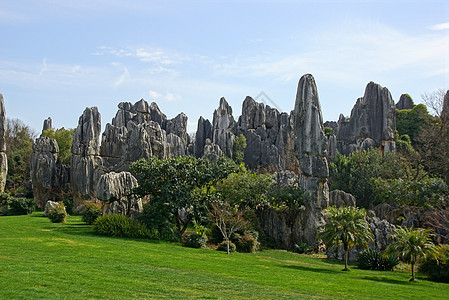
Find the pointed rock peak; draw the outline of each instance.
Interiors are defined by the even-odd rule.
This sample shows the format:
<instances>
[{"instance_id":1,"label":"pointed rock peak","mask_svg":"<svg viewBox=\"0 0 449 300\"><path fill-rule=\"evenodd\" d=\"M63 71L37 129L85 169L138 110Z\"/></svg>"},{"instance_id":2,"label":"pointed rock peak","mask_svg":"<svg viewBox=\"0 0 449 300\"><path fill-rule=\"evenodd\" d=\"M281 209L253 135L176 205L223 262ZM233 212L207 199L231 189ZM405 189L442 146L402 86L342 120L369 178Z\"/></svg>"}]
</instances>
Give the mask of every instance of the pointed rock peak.
<instances>
[{"instance_id":1,"label":"pointed rock peak","mask_svg":"<svg viewBox=\"0 0 449 300\"><path fill-rule=\"evenodd\" d=\"M396 109L401 110L407 109L411 109L415 106L413 101L409 94L402 94L397 104L396 105Z\"/></svg>"},{"instance_id":2,"label":"pointed rock peak","mask_svg":"<svg viewBox=\"0 0 449 300\"><path fill-rule=\"evenodd\" d=\"M49 118L45 119L43 125L42 133L43 135L44 131L52 128L52 120L50 116Z\"/></svg>"},{"instance_id":3,"label":"pointed rock peak","mask_svg":"<svg viewBox=\"0 0 449 300\"><path fill-rule=\"evenodd\" d=\"M444 123L449 121L449 90L448 90L445 95L443 101L443 105L441 113L441 117Z\"/></svg>"},{"instance_id":4,"label":"pointed rock peak","mask_svg":"<svg viewBox=\"0 0 449 300\"><path fill-rule=\"evenodd\" d=\"M134 109L137 111L135 112L146 113L150 113L150 108L147 102L143 99L140 100L134 104Z\"/></svg>"},{"instance_id":5,"label":"pointed rock peak","mask_svg":"<svg viewBox=\"0 0 449 300\"><path fill-rule=\"evenodd\" d=\"M301 77L298 84L294 113L302 115L306 111L310 110L310 107L314 107L318 116L320 122L322 125L323 121L322 114L318 94L317 87L314 78L311 74L306 74Z\"/></svg>"},{"instance_id":6,"label":"pointed rock peak","mask_svg":"<svg viewBox=\"0 0 449 300\"><path fill-rule=\"evenodd\" d=\"M228 103L224 97L223 96L220 100L218 109L216 111L220 112L219 113L219 115L226 115L224 114L232 115L232 108Z\"/></svg>"}]
</instances>

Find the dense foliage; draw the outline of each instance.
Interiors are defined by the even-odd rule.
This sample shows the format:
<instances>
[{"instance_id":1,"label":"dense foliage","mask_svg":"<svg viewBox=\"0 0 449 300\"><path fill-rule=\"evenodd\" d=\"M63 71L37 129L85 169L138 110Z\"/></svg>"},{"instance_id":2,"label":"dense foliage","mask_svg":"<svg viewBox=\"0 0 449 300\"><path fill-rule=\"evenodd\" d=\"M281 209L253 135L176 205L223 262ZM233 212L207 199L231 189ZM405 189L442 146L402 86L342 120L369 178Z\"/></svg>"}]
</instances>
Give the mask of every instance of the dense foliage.
<instances>
[{"instance_id":1,"label":"dense foliage","mask_svg":"<svg viewBox=\"0 0 449 300\"><path fill-rule=\"evenodd\" d=\"M48 218L54 223L65 223L68 215L66 211L65 205L61 202L58 202L54 207L50 208L49 215L48 213Z\"/></svg>"},{"instance_id":2,"label":"dense foliage","mask_svg":"<svg viewBox=\"0 0 449 300\"><path fill-rule=\"evenodd\" d=\"M417 143L419 133L422 128L429 125L433 121L433 117L429 114L425 105L423 104L419 104L415 106L414 105L413 109L399 110L397 111L396 124L396 128L400 136L401 135L408 135L410 138L413 145Z\"/></svg>"},{"instance_id":3,"label":"dense foliage","mask_svg":"<svg viewBox=\"0 0 449 300\"><path fill-rule=\"evenodd\" d=\"M449 283L449 245L446 244L442 245L438 245L437 250L437 256L429 259L425 262L419 267L419 271L427 275L431 280L439 282L444 282Z\"/></svg>"},{"instance_id":4,"label":"dense foliage","mask_svg":"<svg viewBox=\"0 0 449 300\"><path fill-rule=\"evenodd\" d=\"M157 239L157 234L145 227L146 226L135 220L133 220L126 216L119 214L110 214L99 217L94 223L93 227L95 234L118 237L140 238L144 238Z\"/></svg>"},{"instance_id":5,"label":"dense foliage","mask_svg":"<svg viewBox=\"0 0 449 300\"><path fill-rule=\"evenodd\" d=\"M96 220L96 219L102 215L101 206L101 205L94 203L88 203L83 213L82 214L82 221L89 225L93 224Z\"/></svg>"},{"instance_id":6,"label":"dense foliage","mask_svg":"<svg viewBox=\"0 0 449 300\"><path fill-rule=\"evenodd\" d=\"M239 134L241 135L235 137L233 145L233 150L232 157L234 162L238 165L243 164L244 162L244 151L247 145L246 141L246 137L242 134Z\"/></svg>"},{"instance_id":7,"label":"dense foliage","mask_svg":"<svg viewBox=\"0 0 449 300\"><path fill-rule=\"evenodd\" d=\"M24 182L30 179L30 157L31 157L33 141L37 134L27 125L18 119L11 119L7 118L6 121L5 135L6 153L8 160L8 170L6 184L7 189L14 193L18 192L19 193L26 192L22 186Z\"/></svg>"},{"instance_id":8,"label":"dense foliage","mask_svg":"<svg viewBox=\"0 0 449 300\"><path fill-rule=\"evenodd\" d=\"M5 215L22 215L31 214L35 209L35 204L32 198L13 197L6 193L2 193L0 196L0 214Z\"/></svg>"},{"instance_id":9,"label":"dense foliage","mask_svg":"<svg viewBox=\"0 0 449 300\"><path fill-rule=\"evenodd\" d=\"M398 265L399 261L396 256L392 255L387 255L383 256L380 252L374 249L368 248L359 253L357 262L357 266L362 269L372 270L387 271L392 271L394 267Z\"/></svg>"},{"instance_id":10,"label":"dense foliage","mask_svg":"<svg viewBox=\"0 0 449 300\"><path fill-rule=\"evenodd\" d=\"M364 209L359 209L355 207L342 207L338 208L331 206L323 212L326 218L326 223L319 228L318 238L322 239L326 246L328 248L342 244L345 252L345 266L344 270L349 270L348 265L348 254L351 247L358 245L366 247L368 243L373 240L373 235L371 232L369 225L365 219L366 217L366 213Z\"/></svg>"}]
</instances>

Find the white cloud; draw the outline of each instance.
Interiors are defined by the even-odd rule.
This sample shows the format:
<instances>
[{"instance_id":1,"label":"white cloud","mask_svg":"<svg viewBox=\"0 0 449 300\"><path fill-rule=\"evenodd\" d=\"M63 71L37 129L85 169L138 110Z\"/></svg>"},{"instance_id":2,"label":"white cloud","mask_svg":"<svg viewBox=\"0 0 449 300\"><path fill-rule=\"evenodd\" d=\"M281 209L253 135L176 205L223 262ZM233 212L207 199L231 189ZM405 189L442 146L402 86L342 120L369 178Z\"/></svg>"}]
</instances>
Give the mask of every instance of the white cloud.
<instances>
[{"instance_id":1,"label":"white cloud","mask_svg":"<svg viewBox=\"0 0 449 300\"><path fill-rule=\"evenodd\" d=\"M123 67L123 71L119 78L115 81L113 85L115 89L116 88L120 86L123 85L126 80L130 79L130 73L127 67Z\"/></svg>"},{"instance_id":2,"label":"white cloud","mask_svg":"<svg viewBox=\"0 0 449 300\"><path fill-rule=\"evenodd\" d=\"M448 30L449 28L449 22L447 23L442 23L434 25L429 28L432 30L438 30L436 31L443 30Z\"/></svg>"},{"instance_id":3,"label":"white cloud","mask_svg":"<svg viewBox=\"0 0 449 300\"><path fill-rule=\"evenodd\" d=\"M182 98L177 94L176 94L166 91L168 92L163 93L151 90L150 89L149 94L151 100L164 100L168 102L177 101L175 100L179 100Z\"/></svg>"},{"instance_id":4,"label":"white cloud","mask_svg":"<svg viewBox=\"0 0 449 300\"><path fill-rule=\"evenodd\" d=\"M47 72L47 63L46 58L43 58L42 63L42 67L39 73L39 76L42 76L43 75L46 70Z\"/></svg>"}]
</instances>

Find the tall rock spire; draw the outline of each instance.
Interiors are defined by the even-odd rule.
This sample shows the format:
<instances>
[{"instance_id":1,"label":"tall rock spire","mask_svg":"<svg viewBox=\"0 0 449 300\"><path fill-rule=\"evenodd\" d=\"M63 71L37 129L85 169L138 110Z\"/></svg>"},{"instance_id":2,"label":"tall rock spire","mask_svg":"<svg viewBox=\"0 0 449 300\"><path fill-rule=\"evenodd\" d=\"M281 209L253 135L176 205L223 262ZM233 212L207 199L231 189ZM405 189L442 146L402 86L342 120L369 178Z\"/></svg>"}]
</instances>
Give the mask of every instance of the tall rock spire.
<instances>
[{"instance_id":1,"label":"tall rock spire","mask_svg":"<svg viewBox=\"0 0 449 300\"><path fill-rule=\"evenodd\" d=\"M5 124L6 120L6 113L4 103L3 95L1 93L0 96L0 192L3 192L6 184L6 178L8 170L7 158L6 153L6 145L5 134L6 128Z\"/></svg>"}]
</instances>

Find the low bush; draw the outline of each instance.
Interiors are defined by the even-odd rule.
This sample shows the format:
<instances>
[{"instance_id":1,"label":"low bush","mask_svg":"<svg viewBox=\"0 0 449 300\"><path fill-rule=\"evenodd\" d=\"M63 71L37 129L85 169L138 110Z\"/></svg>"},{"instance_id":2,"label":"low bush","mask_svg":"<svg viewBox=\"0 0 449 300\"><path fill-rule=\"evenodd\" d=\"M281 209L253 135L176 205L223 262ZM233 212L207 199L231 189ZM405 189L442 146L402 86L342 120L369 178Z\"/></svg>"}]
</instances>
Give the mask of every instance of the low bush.
<instances>
[{"instance_id":1,"label":"low bush","mask_svg":"<svg viewBox=\"0 0 449 300\"><path fill-rule=\"evenodd\" d=\"M237 244L237 247L238 251L249 253L253 253L257 251L258 244L259 244L257 240L251 235L249 234L244 234L240 239Z\"/></svg>"},{"instance_id":2,"label":"low bush","mask_svg":"<svg viewBox=\"0 0 449 300\"><path fill-rule=\"evenodd\" d=\"M373 270L388 271L392 271L395 266L399 264L398 258L391 255L383 256L379 251L369 248L359 253L359 258L358 256L357 264L360 269Z\"/></svg>"},{"instance_id":3,"label":"low bush","mask_svg":"<svg viewBox=\"0 0 449 300\"><path fill-rule=\"evenodd\" d=\"M294 247L293 251L299 254L310 253L312 250L307 243L303 242L298 243L300 244L295 244Z\"/></svg>"},{"instance_id":4,"label":"low bush","mask_svg":"<svg viewBox=\"0 0 449 300\"><path fill-rule=\"evenodd\" d=\"M217 249L218 251L222 251L227 252L227 243L226 241L222 241L218 246ZM229 252L235 252L236 250L236 246L231 240L229 243Z\"/></svg>"},{"instance_id":5,"label":"low bush","mask_svg":"<svg viewBox=\"0 0 449 300\"><path fill-rule=\"evenodd\" d=\"M432 281L443 282L449 283L449 245L438 245L438 257L433 259L429 259L420 266L419 271L427 275Z\"/></svg>"},{"instance_id":6,"label":"low bush","mask_svg":"<svg viewBox=\"0 0 449 300\"><path fill-rule=\"evenodd\" d=\"M90 204L87 204L85 209L82 215L82 221L90 225L94 223L98 217L102 216L101 205L93 203L88 203Z\"/></svg>"},{"instance_id":7,"label":"low bush","mask_svg":"<svg viewBox=\"0 0 449 300\"><path fill-rule=\"evenodd\" d=\"M174 222L172 217L166 207L161 207L156 204L152 203L147 203L143 205L143 210L138 217L138 221L143 224L152 232L156 232L158 239L164 240L172 242L182 242L182 237Z\"/></svg>"},{"instance_id":8,"label":"low bush","mask_svg":"<svg viewBox=\"0 0 449 300\"><path fill-rule=\"evenodd\" d=\"M201 235L197 233L191 233L187 238L185 242L185 245L192 248L205 248L207 243L207 237L205 234Z\"/></svg>"},{"instance_id":9,"label":"low bush","mask_svg":"<svg viewBox=\"0 0 449 300\"><path fill-rule=\"evenodd\" d=\"M49 211L48 218L54 223L65 223L66 219L66 218L68 215L66 211L65 205L61 202L58 202L54 207L50 208L50 213Z\"/></svg>"},{"instance_id":10,"label":"low bush","mask_svg":"<svg viewBox=\"0 0 449 300\"><path fill-rule=\"evenodd\" d=\"M144 238L156 239L157 237L153 230L149 230L146 226L141 223L126 216L119 214L110 214L99 217L93 224L93 229L96 234L117 237Z\"/></svg>"},{"instance_id":11,"label":"low bush","mask_svg":"<svg viewBox=\"0 0 449 300\"><path fill-rule=\"evenodd\" d=\"M2 201L6 204L3 205L2 213L6 215L23 215L30 214L35 210L35 206L34 199L30 198L25 198L7 197L7 199Z\"/></svg>"}]
</instances>

